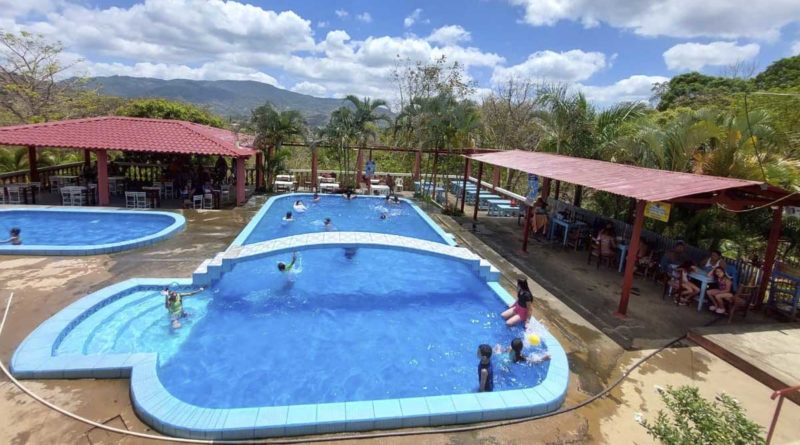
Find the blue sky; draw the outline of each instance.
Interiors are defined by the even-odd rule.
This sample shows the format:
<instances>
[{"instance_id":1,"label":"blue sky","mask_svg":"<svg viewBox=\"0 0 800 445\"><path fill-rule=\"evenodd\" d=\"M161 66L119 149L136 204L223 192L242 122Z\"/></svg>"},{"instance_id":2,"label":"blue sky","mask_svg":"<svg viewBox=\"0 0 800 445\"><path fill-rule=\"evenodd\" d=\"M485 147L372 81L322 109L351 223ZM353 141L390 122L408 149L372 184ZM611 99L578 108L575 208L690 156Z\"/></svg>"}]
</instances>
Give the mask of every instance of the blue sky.
<instances>
[{"instance_id":1,"label":"blue sky","mask_svg":"<svg viewBox=\"0 0 800 445\"><path fill-rule=\"evenodd\" d=\"M30 30L64 42L69 60L81 60L72 71L87 75L125 75L169 78L257 80L307 94L337 98L349 93L394 99L396 94L390 75L398 58L427 62L443 54L466 65L468 74L477 84L476 98L512 79L519 80L568 82L603 106L620 100L642 100L648 97L652 84L694 69L714 75L735 62L754 63L760 70L776 59L800 53L800 0L641 0L592 0L354 1L257 1L249 3L217 0L152 0L130 1L79 0L0 0L0 28L9 31Z\"/></svg>"}]
</instances>

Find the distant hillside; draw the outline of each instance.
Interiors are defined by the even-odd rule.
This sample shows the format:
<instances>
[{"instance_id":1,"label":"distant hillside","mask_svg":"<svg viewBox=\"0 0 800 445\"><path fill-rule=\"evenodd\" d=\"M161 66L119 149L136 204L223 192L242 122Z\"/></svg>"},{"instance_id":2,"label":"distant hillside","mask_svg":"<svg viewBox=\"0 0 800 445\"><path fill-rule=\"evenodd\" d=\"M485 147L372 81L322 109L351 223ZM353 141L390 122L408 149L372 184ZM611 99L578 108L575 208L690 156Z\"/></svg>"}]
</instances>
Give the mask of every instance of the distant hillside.
<instances>
[{"instance_id":1,"label":"distant hillside","mask_svg":"<svg viewBox=\"0 0 800 445\"><path fill-rule=\"evenodd\" d=\"M327 123L330 113L344 103L341 99L319 98L284 90L271 85L254 81L233 81L229 80L209 81L200 81L180 79L168 80L122 76L89 78L86 88L97 89L102 94L130 98L146 98L157 97L178 100L209 107L215 113L228 117L246 117L250 115L251 110L268 102L279 110L295 109L301 112L311 126L319 126Z\"/></svg>"}]
</instances>

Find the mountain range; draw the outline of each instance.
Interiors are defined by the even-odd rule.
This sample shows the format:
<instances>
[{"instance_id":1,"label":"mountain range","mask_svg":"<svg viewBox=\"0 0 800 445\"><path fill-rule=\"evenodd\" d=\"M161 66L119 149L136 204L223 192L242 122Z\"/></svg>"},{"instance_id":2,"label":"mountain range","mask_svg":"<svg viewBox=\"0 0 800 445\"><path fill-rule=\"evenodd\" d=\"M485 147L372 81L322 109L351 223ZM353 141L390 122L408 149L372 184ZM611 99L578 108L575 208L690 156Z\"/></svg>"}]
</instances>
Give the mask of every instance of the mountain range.
<instances>
[{"instance_id":1,"label":"mountain range","mask_svg":"<svg viewBox=\"0 0 800 445\"><path fill-rule=\"evenodd\" d=\"M207 107L213 112L222 116L235 118L248 117L252 109L270 102L279 111L293 109L298 110L304 117L309 125L313 127L324 125L332 112L344 104L344 99L319 98L282 89L269 84L253 81L218 80L214 81L207 81L180 79L167 80L124 76L110 76L87 78L86 88L95 89L101 94L129 98L162 98L182 101Z\"/></svg>"}]
</instances>

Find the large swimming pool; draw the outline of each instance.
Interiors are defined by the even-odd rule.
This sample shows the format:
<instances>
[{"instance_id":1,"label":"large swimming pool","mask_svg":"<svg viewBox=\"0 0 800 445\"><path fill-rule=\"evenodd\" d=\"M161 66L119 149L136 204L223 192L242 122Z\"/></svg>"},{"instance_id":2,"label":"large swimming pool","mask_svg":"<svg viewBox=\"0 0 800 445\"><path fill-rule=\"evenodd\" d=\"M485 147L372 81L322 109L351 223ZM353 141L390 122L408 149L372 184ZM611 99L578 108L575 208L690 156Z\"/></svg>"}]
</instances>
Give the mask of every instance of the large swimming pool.
<instances>
[{"instance_id":1,"label":"large swimming pool","mask_svg":"<svg viewBox=\"0 0 800 445\"><path fill-rule=\"evenodd\" d=\"M257 230L265 240L233 244L227 251L200 266L192 279L133 279L110 286L73 303L37 328L18 348L12 360L12 371L21 378L130 377L135 410L146 422L165 434L209 438L245 438L448 424L527 416L555 410L564 399L568 378L566 355L556 340L535 320L529 328L543 340L538 346L527 345L526 354L536 357L546 353L553 358L536 364L512 364L502 356L495 356L495 393L477 393L476 348L481 343L508 345L514 337L524 337L523 328L507 328L499 314L513 298L497 283L498 271L468 250L457 246L410 202L403 205L408 220L380 220L384 225L373 224L376 200L366 199L339 216L342 222L335 231L304 230L286 237L281 223L265 223L276 203L296 199L293 195L269 201L239 237L246 242ZM171 328L160 291L165 287L180 291L195 289L202 283L211 283L203 292L185 299L186 317L180 330ZM391 223L416 225L414 218L429 226L428 239L399 235L412 229L392 228ZM277 262L288 262L293 251L300 257L290 273L278 272ZM345 204L330 196L319 207L327 214Z\"/></svg>"},{"instance_id":2,"label":"large swimming pool","mask_svg":"<svg viewBox=\"0 0 800 445\"><path fill-rule=\"evenodd\" d=\"M184 226L185 220L183 216L174 213L115 210L105 210L59 209L0 209L0 238L6 238L11 228L20 228L22 245L0 244L0 254L73 255L81 255L105 253L129 249L156 242L173 234Z\"/></svg>"}]
</instances>

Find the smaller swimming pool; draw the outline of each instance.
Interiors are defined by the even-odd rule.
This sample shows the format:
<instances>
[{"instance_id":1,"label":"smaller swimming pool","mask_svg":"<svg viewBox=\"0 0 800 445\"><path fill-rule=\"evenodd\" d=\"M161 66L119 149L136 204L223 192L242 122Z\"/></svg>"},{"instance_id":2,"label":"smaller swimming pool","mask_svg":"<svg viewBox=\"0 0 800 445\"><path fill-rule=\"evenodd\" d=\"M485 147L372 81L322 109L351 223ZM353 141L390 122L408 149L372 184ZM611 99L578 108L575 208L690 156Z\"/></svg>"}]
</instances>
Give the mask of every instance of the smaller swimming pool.
<instances>
[{"instance_id":1,"label":"smaller swimming pool","mask_svg":"<svg viewBox=\"0 0 800 445\"><path fill-rule=\"evenodd\" d=\"M185 226L185 219L182 215L166 212L96 209L56 208L18 209L0 209L0 238L7 239L12 228L20 228L22 245L0 244L0 254L19 255L88 255L117 252L155 243L173 235Z\"/></svg>"}]
</instances>

